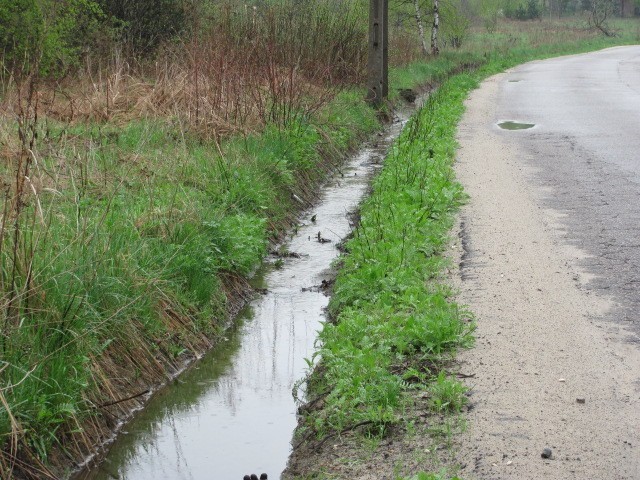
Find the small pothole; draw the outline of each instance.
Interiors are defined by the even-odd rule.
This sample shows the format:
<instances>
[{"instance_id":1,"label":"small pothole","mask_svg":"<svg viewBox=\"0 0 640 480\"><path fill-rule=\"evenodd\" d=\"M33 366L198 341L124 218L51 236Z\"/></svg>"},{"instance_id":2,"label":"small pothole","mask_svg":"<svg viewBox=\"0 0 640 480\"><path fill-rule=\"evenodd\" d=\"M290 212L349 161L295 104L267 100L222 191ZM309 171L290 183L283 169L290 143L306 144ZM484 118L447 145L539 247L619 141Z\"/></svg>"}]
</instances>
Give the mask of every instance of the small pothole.
<instances>
[{"instance_id":1,"label":"small pothole","mask_svg":"<svg viewBox=\"0 0 640 480\"><path fill-rule=\"evenodd\" d=\"M521 130L533 128L536 125L534 124L517 122L513 121L504 121L506 122L502 122L498 123L498 126L503 129L508 130Z\"/></svg>"}]
</instances>

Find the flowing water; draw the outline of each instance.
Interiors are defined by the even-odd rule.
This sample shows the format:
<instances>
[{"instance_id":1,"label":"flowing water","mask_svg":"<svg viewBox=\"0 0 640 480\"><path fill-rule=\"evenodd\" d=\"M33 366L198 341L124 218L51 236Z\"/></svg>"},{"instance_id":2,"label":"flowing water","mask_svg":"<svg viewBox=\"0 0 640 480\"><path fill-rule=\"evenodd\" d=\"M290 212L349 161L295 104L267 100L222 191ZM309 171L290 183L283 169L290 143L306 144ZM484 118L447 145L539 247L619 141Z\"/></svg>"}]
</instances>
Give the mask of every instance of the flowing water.
<instances>
[{"instance_id":1,"label":"flowing water","mask_svg":"<svg viewBox=\"0 0 640 480\"><path fill-rule=\"evenodd\" d=\"M246 474L266 472L271 479L279 478L286 465L291 449L292 434L297 422L295 402L291 391L309 368L305 359L312 358L317 333L321 328L329 298L317 287L331 276L330 266L339 254L337 244L353 230L349 218L366 193L371 177L380 166L387 148L398 135L407 118L404 114L402 119L396 119L378 139L361 150L326 187L316 208L306 214L306 219L285 247L300 257L286 257L281 268L266 268L262 280L267 292L252 303L227 335L227 339L152 398L144 409L123 429L100 464L81 472L77 479L177 480L240 479Z\"/></svg>"}]
</instances>

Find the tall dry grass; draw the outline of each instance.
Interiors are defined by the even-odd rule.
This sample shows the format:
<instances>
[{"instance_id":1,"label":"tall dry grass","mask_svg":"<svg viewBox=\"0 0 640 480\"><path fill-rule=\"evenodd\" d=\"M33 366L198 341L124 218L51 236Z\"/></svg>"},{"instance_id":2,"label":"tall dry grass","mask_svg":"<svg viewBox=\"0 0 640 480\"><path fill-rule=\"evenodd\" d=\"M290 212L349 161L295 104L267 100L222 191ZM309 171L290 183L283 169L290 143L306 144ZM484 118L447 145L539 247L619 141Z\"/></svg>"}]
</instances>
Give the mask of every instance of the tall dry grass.
<instances>
[{"instance_id":1,"label":"tall dry grass","mask_svg":"<svg viewBox=\"0 0 640 480\"><path fill-rule=\"evenodd\" d=\"M251 8L231 2L218 5L196 24L191 35L164 45L152 60L139 61L126 56L121 48L115 48L108 59L85 57L80 74L50 84L39 91L42 110L54 118L65 121L125 121L135 118L162 118L173 117L207 135L220 136L231 133L257 130L268 124L288 125L297 118L309 117L347 85L360 84L366 67L366 14L355 4L338 0L323 2L295 2L283 0Z\"/></svg>"}]
</instances>

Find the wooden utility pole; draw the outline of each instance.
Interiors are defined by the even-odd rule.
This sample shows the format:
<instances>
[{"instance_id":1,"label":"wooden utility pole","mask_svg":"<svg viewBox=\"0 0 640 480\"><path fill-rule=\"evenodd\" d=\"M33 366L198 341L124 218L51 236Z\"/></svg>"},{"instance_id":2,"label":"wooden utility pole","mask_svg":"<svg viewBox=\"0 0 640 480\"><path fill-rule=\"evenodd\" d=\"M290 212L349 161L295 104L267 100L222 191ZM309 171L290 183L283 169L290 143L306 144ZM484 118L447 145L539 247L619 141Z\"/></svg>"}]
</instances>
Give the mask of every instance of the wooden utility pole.
<instances>
[{"instance_id":1,"label":"wooden utility pole","mask_svg":"<svg viewBox=\"0 0 640 480\"><path fill-rule=\"evenodd\" d=\"M368 87L367 100L373 105L377 107L381 105L388 95L388 0L370 0L369 27L368 75Z\"/></svg>"}]
</instances>

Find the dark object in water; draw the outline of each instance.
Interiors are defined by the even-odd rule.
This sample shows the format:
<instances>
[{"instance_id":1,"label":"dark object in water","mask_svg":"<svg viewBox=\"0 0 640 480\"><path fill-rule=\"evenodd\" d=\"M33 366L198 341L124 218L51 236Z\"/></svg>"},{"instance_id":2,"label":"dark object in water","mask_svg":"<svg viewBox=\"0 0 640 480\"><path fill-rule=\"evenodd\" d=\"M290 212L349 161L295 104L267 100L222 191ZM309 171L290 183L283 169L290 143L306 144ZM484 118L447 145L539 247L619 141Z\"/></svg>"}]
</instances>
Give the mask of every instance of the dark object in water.
<instances>
[{"instance_id":1,"label":"dark object in water","mask_svg":"<svg viewBox=\"0 0 640 480\"><path fill-rule=\"evenodd\" d=\"M250 480L259 480L256 474L251 474Z\"/></svg>"},{"instance_id":2,"label":"dark object in water","mask_svg":"<svg viewBox=\"0 0 640 480\"><path fill-rule=\"evenodd\" d=\"M324 238L321 236L321 232L318 232L317 237L318 242L321 243L330 243L331 241L332 240Z\"/></svg>"},{"instance_id":3,"label":"dark object in water","mask_svg":"<svg viewBox=\"0 0 640 480\"><path fill-rule=\"evenodd\" d=\"M248 475L244 475L243 480L251 480L251 477Z\"/></svg>"},{"instance_id":4,"label":"dark object in water","mask_svg":"<svg viewBox=\"0 0 640 480\"><path fill-rule=\"evenodd\" d=\"M268 478L266 473L262 473L260 477L260 480L267 480L267 478Z\"/></svg>"}]
</instances>

